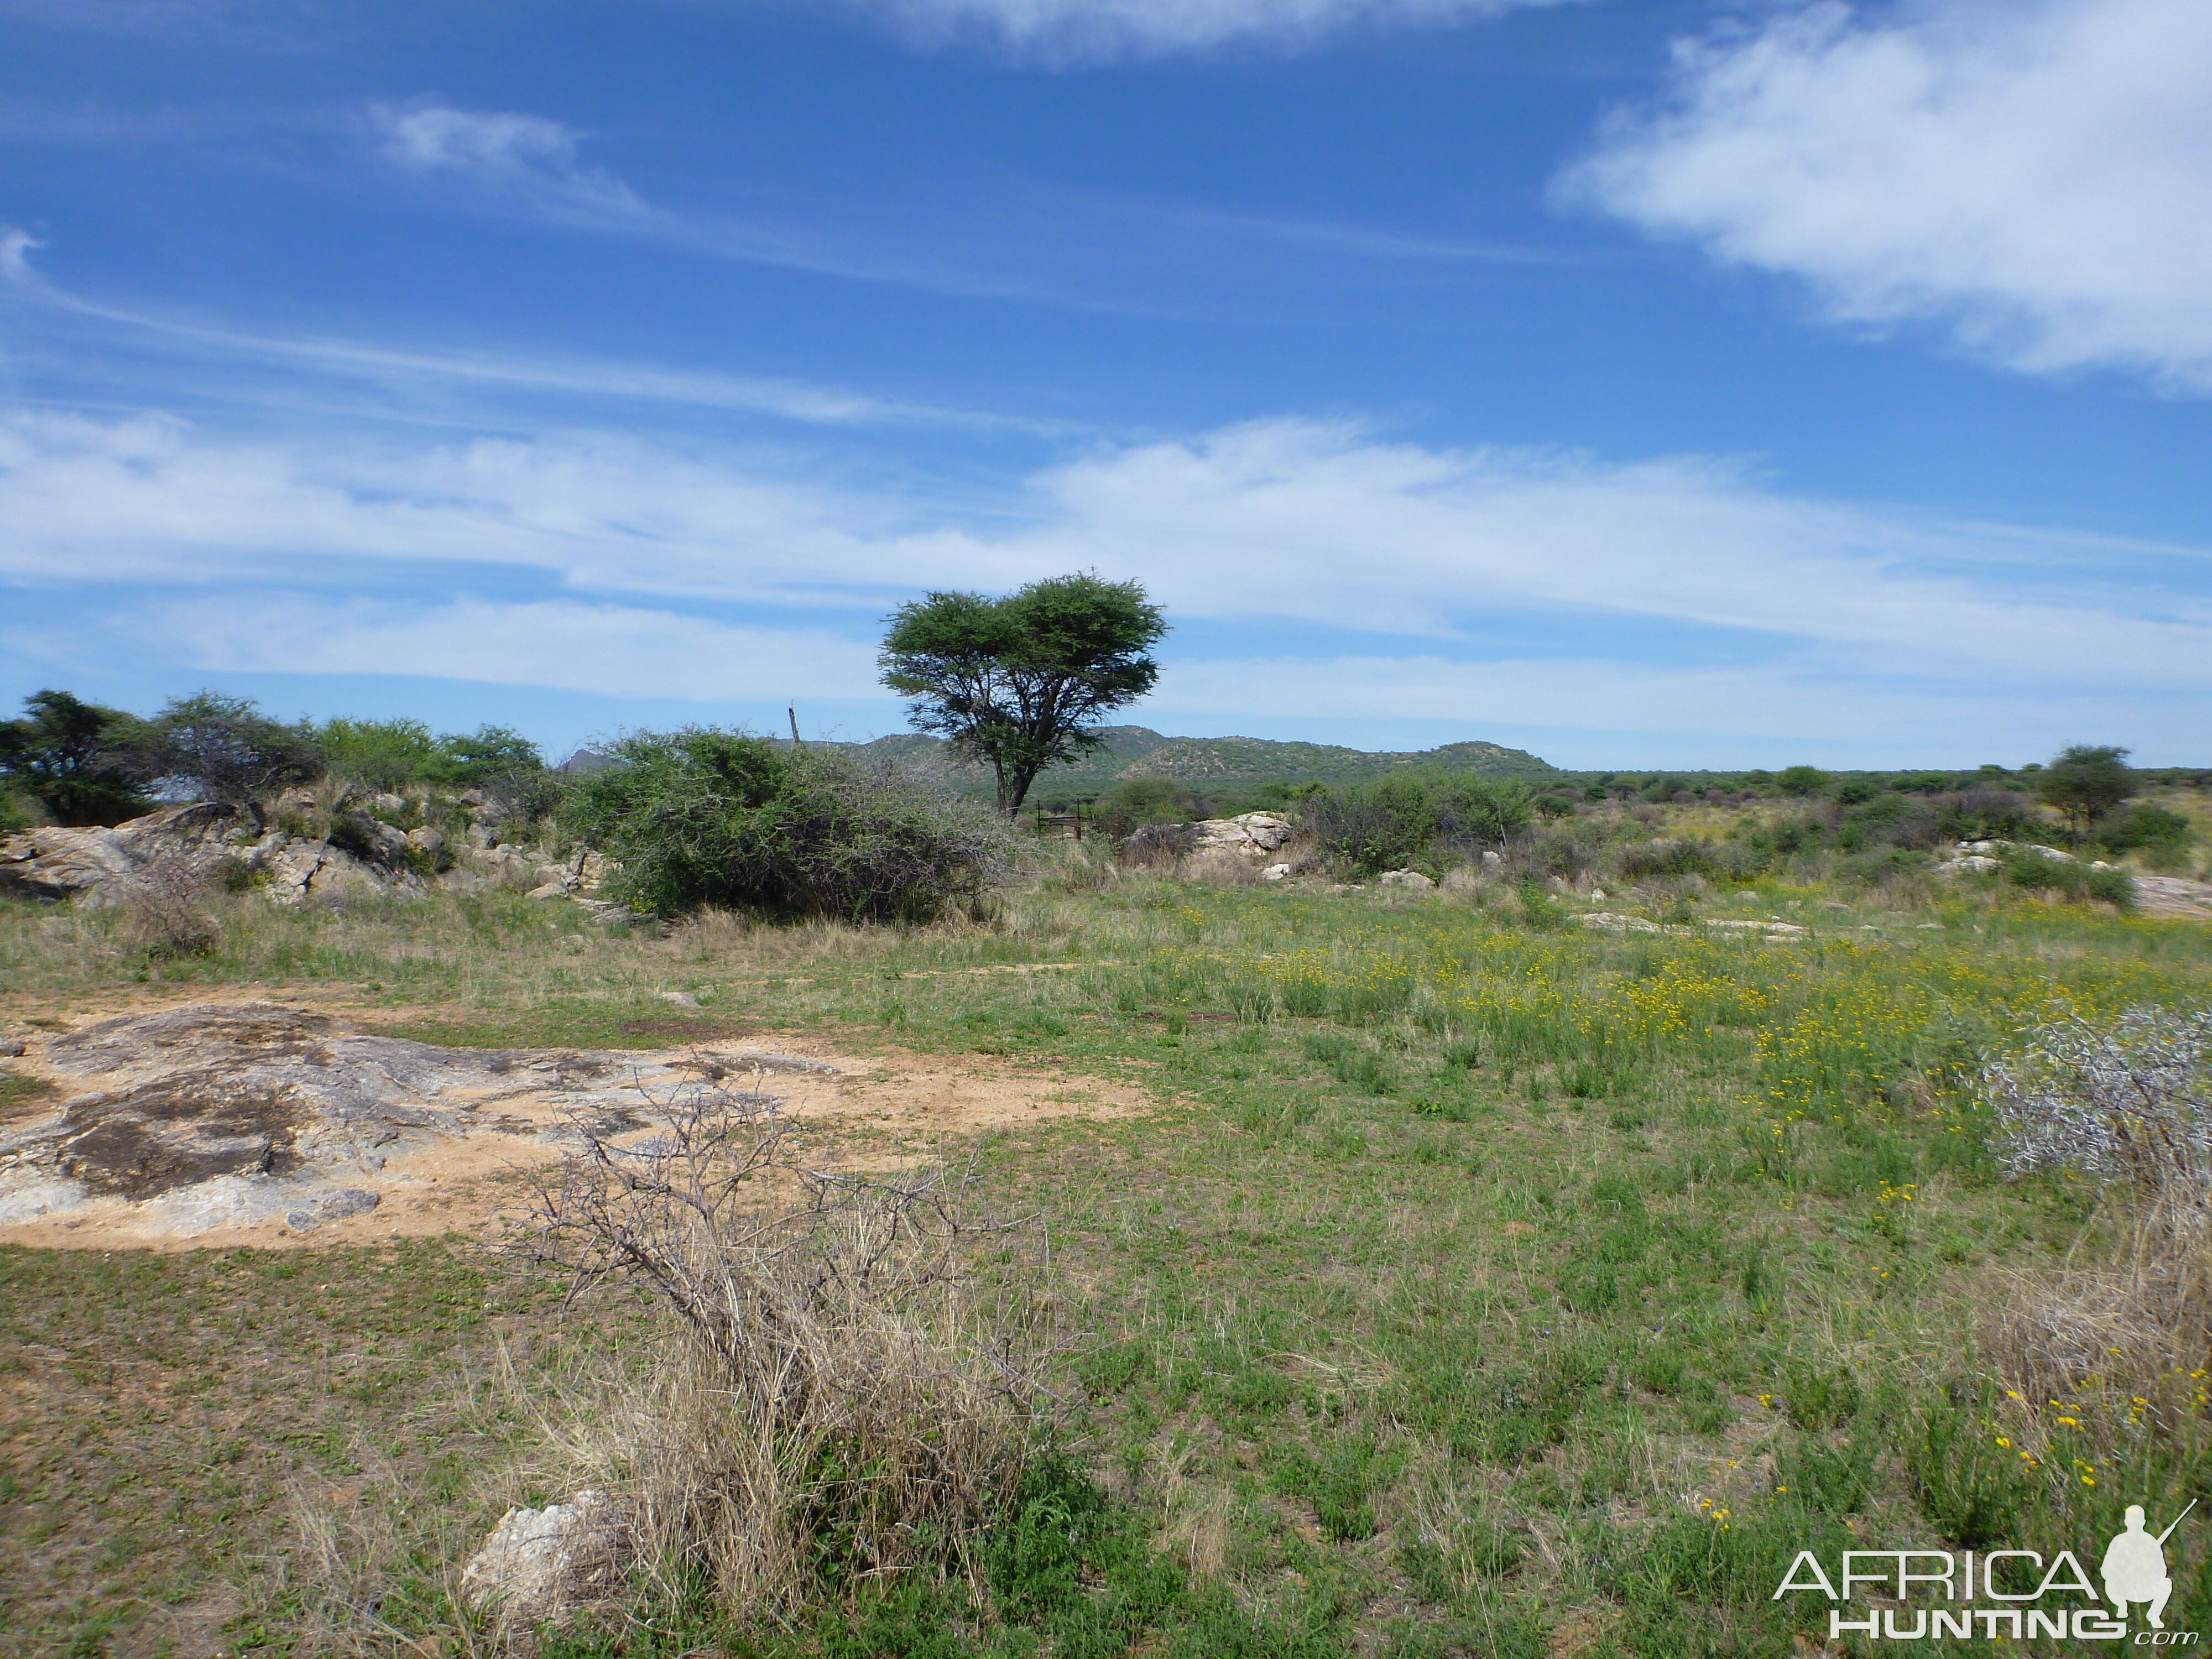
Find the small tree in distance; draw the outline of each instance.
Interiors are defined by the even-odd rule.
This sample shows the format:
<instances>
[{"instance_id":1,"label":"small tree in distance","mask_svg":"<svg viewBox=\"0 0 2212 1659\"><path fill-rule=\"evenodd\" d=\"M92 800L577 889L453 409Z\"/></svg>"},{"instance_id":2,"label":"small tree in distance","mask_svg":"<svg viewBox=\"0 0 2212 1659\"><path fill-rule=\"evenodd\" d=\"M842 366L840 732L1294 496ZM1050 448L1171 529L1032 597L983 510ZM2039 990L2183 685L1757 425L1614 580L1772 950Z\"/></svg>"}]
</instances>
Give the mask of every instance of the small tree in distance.
<instances>
[{"instance_id":1,"label":"small tree in distance","mask_svg":"<svg viewBox=\"0 0 2212 1659\"><path fill-rule=\"evenodd\" d=\"M2132 791L2132 779L2124 760L2130 751L2122 746L2076 745L2067 747L2037 778L2037 791L2043 801L2066 814L2069 836L2077 837L2125 800Z\"/></svg>"},{"instance_id":2,"label":"small tree in distance","mask_svg":"<svg viewBox=\"0 0 2212 1659\"><path fill-rule=\"evenodd\" d=\"M1163 615L1135 582L1109 583L1091 572L1040 580L999 599L965 592L933 592L893 613L879 659L884 685L909 697L909 719L915 729L942 734L960 752L993 766L999 805L1009 816L1018 810L1039 772L1101 743L1091 726L1101 714L1144 696L1157 680L1158 665L1148 653L1167 630Z\"/></svg>"}]
</instances>

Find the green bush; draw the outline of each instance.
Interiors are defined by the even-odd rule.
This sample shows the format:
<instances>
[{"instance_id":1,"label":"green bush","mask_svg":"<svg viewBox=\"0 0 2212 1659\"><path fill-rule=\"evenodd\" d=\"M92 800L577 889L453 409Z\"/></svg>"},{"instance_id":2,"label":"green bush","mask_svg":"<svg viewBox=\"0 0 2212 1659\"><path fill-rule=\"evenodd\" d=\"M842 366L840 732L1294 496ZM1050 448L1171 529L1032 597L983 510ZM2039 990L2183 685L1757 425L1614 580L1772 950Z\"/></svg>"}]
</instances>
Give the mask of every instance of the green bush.
<instances>
[{"instance_id":1,"label":"green bush","mask_svg":"<svg viewBox=\"0 0 2212 1659\"><path fill-rule=\"evenodd\" d=\"M1775 777L1775 785L1784 794L1801 798L1826 793L1832 781L1829 775L1810 765L1795 765L1786 769Z\"/></svg>"},{"instance_id":2,"label":"green bush","mask_svg":"<svg viewBox=\"0 0 2212 1659\"><path fill-rule=\"evenodd\" d=\"M2022 839L2033 834L2036 816L2032 800L2022 793L2006 790L1980 789L1963 792L1939 801L1938 829L1942 836L1954 840Z\"/></svg>"},{"instance_id":3,"label":"green bush","mask_svg":"<svg viewBox=\"0 0 2212 1659\"><path fill-rule=\"evenodd\" d=\"M409 783L434 777L442 757L440 744L425 724L413 720L369 720L337 717L326 721L313 734L315 745L330 773L376 791L396 791Z\"/></svg>"},{"instance_id":4,"label":"green bush","mask_svg":"<svg viewBox=\"0 0 2212 1659\"><path fill-rule=\"evenodd\" d=\"M0 836L11 835L40 823L41 817L34 799L26 793L11 788L0 788Z\"/></svg>"},{"instance_id":5,"label":"green bush","mask_svg":"<svg viewBox=\"0 0 2212 1659\"><path fill-rule=\"evenodd\" d=\"M1846 807L1838 828L1838 844L1846 853L1858 853L1884 848L1929 850L1942 839L1938 814L1904 795L1876 795Z\"/></svg>"},{"instance_id":6,"label":"green bush","mask_svg":"<svg viewBox=\"0 0 2212 1659\"><path fill-rule=\"evenodd\" d=\"M742 907L784 915L824 915L859 920L927 920L958 897L976 896L1012 854L1011 833L988 809L950 799L926 783L826 748L780 749L765 739L708 728L692 728L670 734L639 733L612 746L613 763L576 786L559 810L563 828L621 865L610 882L611 895L664 916L711 905Z\"/></svg>"},{"instance_id":7,"label":"green bush","mask_svg":"<svg viewBox=\"0 0 2212 1659\"><path fill-rule=\"evenodd\" d=\"M1618 868L1624 878L1638 879L1649 877L1712 873L1716 865L1711 848L1698 840L1662 840L1628 848L1619 855Z\"/></svg>"},{"instance_id":8,"label":"green bush","mask_svg":"<svg viewBox=\"0 0 2212 1659\"><path fill-rule=\"evenodd\" d=\"M2002 860L2006 879L2020 888L2078 902L2094 901L2110 903L2125 911L2134 906L2133 882L2125 872L2115 869L2096 870L2074 860L2056 858L2021 849L2008 849Z\"/></svg>"},{"instance_id":9,"label":"green bush","mask_svg":"<svg viewBox=\"0 0 2212 1659\"><path fill-rule=\"evenodd\" d=\"M1499 846L1528 828L1537 811L1535 793L1525 784L1465 773L1442 773L1420 769L1315 796L1307 803L1307 826L1324 848L1364 874L1439 860L1439 854Z\"/></svg>"},{"instance_id":10,"label":"green bush","mask_svg":"<svg viewBox=\"0 0 2212 1659\"><path fill-rule=\"evenodd\" d=\"M1188 823L1210 816L1211 808L1179 781L1164 777L1145 777L1121 781L1099 796L1094 806L1099 822L1111 835L1123 836L1145 824Z\"/></svg>"},{"instance_id":11,"label":"green bush","mask_svg":"<svg viewBox=\"0 0 2212 1659\"><path fill-rule=\"evenodd\" d=\"M2117 853L2140 850L2179 851L2191 841L2193 830L2189 819L2153 803L2137 803L2102 823L2094 836L2096 844L2108 851Z\"/></svg>"}]
</instances>

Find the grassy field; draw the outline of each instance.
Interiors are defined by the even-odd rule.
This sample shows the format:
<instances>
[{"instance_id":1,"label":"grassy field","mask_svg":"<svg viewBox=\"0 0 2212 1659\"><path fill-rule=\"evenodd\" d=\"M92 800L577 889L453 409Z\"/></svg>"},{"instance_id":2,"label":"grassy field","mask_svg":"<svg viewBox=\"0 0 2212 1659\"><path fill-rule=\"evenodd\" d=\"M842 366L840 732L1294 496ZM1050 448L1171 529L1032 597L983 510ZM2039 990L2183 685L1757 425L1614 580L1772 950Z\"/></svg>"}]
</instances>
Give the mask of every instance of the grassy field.
<instances>
[{"instance_id":1,"label":"grassy field","mask_svg":"<svg viewBox=\"0 0 2212 1659\"><path fill-rule=\"evenodd\" d=\"M1799 1631L1826 1637L1826 1602L1770 1599L1796 1552L1928 1545L2100 1551L2128 1502L2169 1517L2212 1483L2199 1443L2204 1354L2169 1376L2093 1376L2063 1401L2007 1397L2002 1322L2117 1246L2123 1224L2078 1182L2002 1179L1972 1085L1978 1058L2049 1016L2212 1001L2212 928L2038 903L1992 885L1878 909L1857 890L1725 885L1701 915L1801 926L1785 940L1701 927L1619 935L1577 923L1583 902L1504 888L1447 898L1305 883L1242 889L1066 869L1003 896L992 919L928 929L763 928L720 917L656 934L607 931L568 906L483 897L297 915L239 900L212 957L155 963L97 915L0 910L0 976L9 1026L243 987L375 1013L388 1030L454 1043L660 1047L687 1037L807 1034L849 1052L945 1054L1142 1085L1150 1115L1009 1128L984 1154L993 1188L1050 1219L1057 1285L1085 1328L1064 1438L1106 1494L1080 1572L1000 1580L993 1611L916 1589L871 1599L846 1623L778 1632L720 1623L702 1601L640 1601L628 1626L548 1652L1784 1655ZM666 1335L641 1298L557 1307L559 1289L514 1259L457 1236L376 1249L143 1255L0 1249L0 1647L27 1654L478 1650L486 1638L453 1599L459 1563L508 1504L560 1494L563 1428ZM2175 1535L2173 1628L2212 1623L2212 1557L2193 1522Z\"/></svg>"}]
</instances>

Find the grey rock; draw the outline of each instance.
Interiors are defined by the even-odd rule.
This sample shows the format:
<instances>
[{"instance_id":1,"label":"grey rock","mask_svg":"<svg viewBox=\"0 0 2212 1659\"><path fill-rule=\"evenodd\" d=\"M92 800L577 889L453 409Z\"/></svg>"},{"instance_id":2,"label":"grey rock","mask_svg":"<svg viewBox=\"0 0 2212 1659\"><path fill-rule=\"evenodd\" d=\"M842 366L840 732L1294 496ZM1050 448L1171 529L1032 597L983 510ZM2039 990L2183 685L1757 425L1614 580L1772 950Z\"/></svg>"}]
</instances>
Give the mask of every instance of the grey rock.
<instances>
[{"instance_id":1,"label":"grey rock","mask_svg":"<svg viewBox=\"0 0 2212 1659\"><path fill-rule=\"evenodd\" d=\"M118 902L127 896L131 881L155 863L180 862L199 874L210 875L229 850L230 836L254 823L245 809L217 803L196 803L143 817L111 828L38 828L0 840L0 893L50 902L80 896L95 906Z\"/></svg>"},{"instance_id":2,"label":"grey rock","mask_svg":"<svg viewBox=\"0 0 2212 1659\"><path fill-rule=\"evenodd\" d=\"M1266 867L1261 872L1262 879L1270 882L1278 882L1288 878L1291 872L1291 866L1287 863L1279 863Z\"/></svg>"},{"instance_id":3,"label":"grey rock","mask_svg":"<svg viewBox=\"0 0 2212 1659\"><path fill-rule=\"evenodd\" d=\"M401 795L389 792L380 792L372 796L372 803L378 811L397 814L403 813L406 807L406 801Z\"/></svg>"},{"instance_id":4,"label":"grey rock","mask_svg":"<svg viewBox=\"0 0 2212 1659\"><path fill-rule=\"evenodd\" d=\"M406 832L405 842L407 846L416 852L434 857L444 851L446 843L444 835L434 827L424 825Z\"/></svg>"},{"instance_id":5,"label":"grey rock","mask_svg":"<svg viewBox=\"0 0 2212 1659\"><path fill-rule=\"evenodd\" d=\"M1204 820L1193 826L1195 833L1193 852L1228 851L1249 854L1279 850L1292 836L1293 825L1275 815L1255 811L1228 819Z\"/></svg>"},{"instance_id":6,"label":"grey rock","mask_svg":"<svg viewBox=\"0 0 2212 1659\"><path fill-rule=\"evenodd\" d=\"M601 1492L588 1489L544 1509L509 1509L483 1545L464 1566L460 1587L464 1599L477 1607L495 1609L521 1626L560 1621L582 1603L614 1590L630 1547L630 1524L625 1506Z\"/></svg>"},{"instance_id":7,"label":"grey rock","mask_svg":"<svg viewBox=\"0 0 2212 1659\"><path fill-rule=\"evenodd\" d=\"M1484 850L1480 855L1480 861L1486 869L1497 869L1502 866L1502 856L1495 850Z\"/></svg>"},{"instance_id":8,"label":"grey rock","mask_svg":"<svg viewBox=\"0 0 2212 1659\"><path fill-rule=\"evenodd\" d=\"M1436 884L1431 878L1418 871L1407 869L1385 872L1379 878L1380 885L1415 891L1426 891L1431 890Z\"/></svg>"},{"instance_id":9,"label":"grey rock","mask_svg":"<svg viewBox=\"0 0 2212 1659\"><path fill-rule=\"evenodd\" d=\"M178 1237L282 1219L299 1231L374 1210L386 1161L474 1133L519 1133L501 1103L525 1101L636 1127L640 1085L674 1089L702 1066L713 1076L776 1068L780 1057L734 1054L668 1063L631 1054L447 1048L353 1032L328 1017L270 1003L178 1007L100 1022L44 1041L40 1062L70 1094L64 1107L40 1119L0 1126L0 1223L119 1203L135 1231Z\"/></svg>"}]
</instances>

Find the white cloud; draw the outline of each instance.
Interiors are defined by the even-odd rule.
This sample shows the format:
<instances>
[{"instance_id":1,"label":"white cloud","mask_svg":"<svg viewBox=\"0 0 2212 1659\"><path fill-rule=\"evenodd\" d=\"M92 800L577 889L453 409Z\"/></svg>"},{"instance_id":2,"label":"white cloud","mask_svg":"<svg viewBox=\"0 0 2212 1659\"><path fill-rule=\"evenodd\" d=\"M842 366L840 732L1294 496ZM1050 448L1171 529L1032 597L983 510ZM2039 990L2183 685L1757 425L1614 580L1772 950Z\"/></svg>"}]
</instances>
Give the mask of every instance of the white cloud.
<instances>
[{"instance_id":1,"label":"white cloud","mask_svg":"<svg viewBox=\"0 0 2212 1659\"><path fill-rule=\"evenodd\" d=\"M984 33L1018 53L1055 63L1089 62L1203 52L1247 42L1288 51L1308 47L1331 35L1358 27L1446 27L1559 0L852 0L853 4L888 18L909 35L929 44L969 33Z\"/></svg>"},{"instance_id":2,"label":"white cloud","mask_svg":"<svg viewBox=\"0 0 2212 1659\"><path fill-rule=\"evenodd\" d=\"M356 599L335 605L313 596L279 593L156 605L140 612L133 629L143 642L182 641L187 665L208 672L421 676L587 692L613 696L718 701L848 696L875 678L873 647L824 629L732 624L668 610L557 600L511 603L473 598L423 605Z\"/></svg>"},{"instance_id":3,"label":"white cloud","mask_svg":"<svg viewBox=\"0 0 2212 1659\"><path fill-rule=\"evenodd\" d=\"M2051 535L1790 497L1723 462L1692 457L1615 465L1576 456L1386 443L1357 428L1276 420L1186 440L1095 450L1002 496L919 495L848 478L794 451L708 451L584 433L404 448L227 440L175 422L17 415L0 425L0 583L116 594L188 664L441 674L631 695L733 696L749 661L811 696L869 694L873 622L896 600L933 586L999 588L1079 567L1139 579L1226 664L1170 643L1182 705L1194 685L1232 686L1251 712L1498 720L1701 732L1857 726L1874 737L1986 719L1990 708L2135 707L2169 721L2212 699L2212 611L2204 550ZM1307 668L1265 665L1285 639L1320 641ZM793 627L721 621L731 605L776 606Z\"/></svg>"},{"instance_id":4,"label":"white cloud","mask_svg":"<svg viewBox=\"0 0 2212 1659\"><path fill-rule=\"evenodd\" d=\"M647 210L622 180L604 169L583 166L578 156L579 133L558 122L520 112L471 112L438 104L404 108L377 104L368 113L386 159L415 173L454 178L496 195L520 198L538 208L558 207L590 215L637 216Z\"/></svg>"},{"instance_id":5,"label":"white cloud","mask_svg":"<svg viewBox=\"0 0 2212 1659\"><path fill-rule=\"evenodd\" d=\"M1594 155L1561 180L1565 198L1598 204L1655 234L1694 240L1717 258L1807 279L1838 319L1868 324L1937 319L1973 352L2030 373L2116 365L2143 369L2174 386L2212 390L2212 8L2200 0L1922 0L1871 21L1834 3L1788 11L1757 28L1678 46L1674 84L1660 109L1613 120Z\"/></svg>"}]
</instances>

